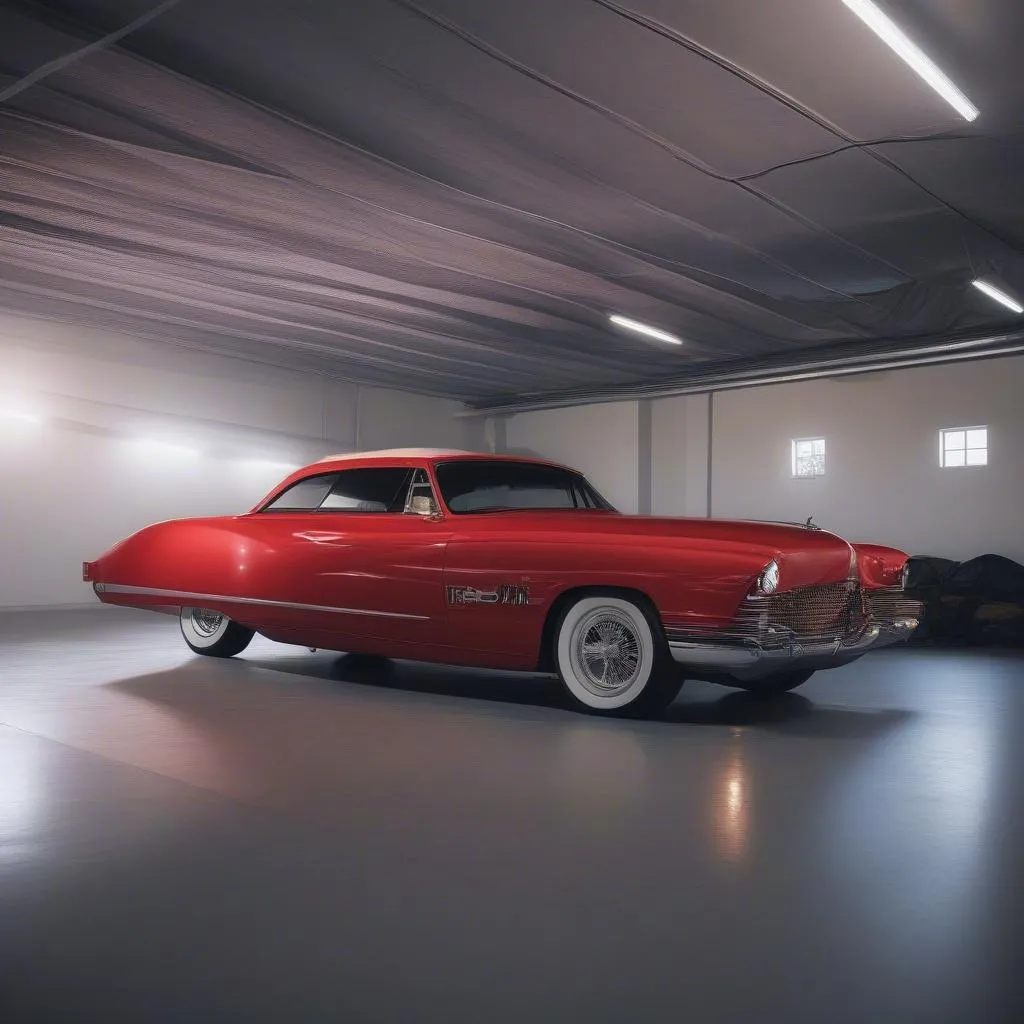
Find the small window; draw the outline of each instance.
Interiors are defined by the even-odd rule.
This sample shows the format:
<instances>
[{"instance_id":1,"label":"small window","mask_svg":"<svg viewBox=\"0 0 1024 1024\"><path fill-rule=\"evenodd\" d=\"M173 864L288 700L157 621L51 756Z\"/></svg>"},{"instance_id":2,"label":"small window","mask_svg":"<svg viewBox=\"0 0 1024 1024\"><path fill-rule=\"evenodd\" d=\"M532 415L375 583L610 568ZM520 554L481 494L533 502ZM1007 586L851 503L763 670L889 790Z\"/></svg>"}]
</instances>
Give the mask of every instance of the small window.
<instances>
[{"instance_id":1,"label":"small window","mask_svg":"<svg viewBox=\"0 0 1024 1024\"><path fill-rule=\"evenodd\" d=\"M323 474L302 479L288 488L264 508L264 511L313 511L319 507L329 492L336 479L336 474Z\"/></svg>"},{"instance_id":2,"label":"small window","mask_svg":"<svg viewBox=\"0 0 1024 1024\"><path fill-rule=\"evenodd\" d=\"M821 476L825 475L825 438L808 438L806 439L796 439L792 441L792 476L799 478L805 478Z\"/></svg>"},{"instance_id":3,"label":"small window","mask_svg":"<svg viewBox=\"0 0 1024 1024\"><path fill-rule=\"evenodd\" d=\"M988 464L988 447L987 426L944 429L940 431L940 465L944 468L983 466Z\"/></svg>"},{"instance_id":4,"label":"small window","mask_svg":"<svg viewBox=\"0 0 1024 1024\"><path fill-rule=\"evenodd\" d=\"M321 511L372 513L403 512L411 470L403 467L382 467L345 470L337 474L336 482L320 506Z\"/></svg>"}]
</instances>

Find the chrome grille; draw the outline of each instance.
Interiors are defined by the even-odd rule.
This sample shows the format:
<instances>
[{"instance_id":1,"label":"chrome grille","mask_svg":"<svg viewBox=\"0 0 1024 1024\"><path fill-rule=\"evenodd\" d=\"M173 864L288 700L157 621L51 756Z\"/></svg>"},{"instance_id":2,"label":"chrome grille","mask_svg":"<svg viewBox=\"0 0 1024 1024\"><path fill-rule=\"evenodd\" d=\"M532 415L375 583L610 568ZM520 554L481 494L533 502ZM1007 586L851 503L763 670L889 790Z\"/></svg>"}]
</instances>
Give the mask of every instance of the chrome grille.
<instances>
[{"instance_id":1,"label":"chrome grille","mask_svg":"<svg viewBox=\"0 0 1024 1024\"><path fill-rule=\"evenodd\" d=\"M860 591L855 583L844 582L803 588L762 599L748 599L741 608L737 620L766 617L768 623L784 627L791 631L797 640L843 637L849 631L852 618L862 619Z\"/></svg>"},{"instance_id":2,"label":"chrome grille","mask_svg":"<svg viewBox=\"0 0 1024 1024\"><path fill-rule=\"evenodd\" d=\"M920 618L922 614L922 602L908 597L901 587L889 587L864 592L866 608L870 623L884 623L903 618Z\"/></svg>"},{"instance_id":3,"label":"chrome grille","mask_svg":"<svg viewBox=\"0 0 1024 1024\"><path fill-rule=\"evenodd\" d=\"M706 640L755 643L763 647L818 644L849 644L857 640L869 625L885 625L898 618L920 616L920 603L906 598L899 587L864 591L856 579L813 586L766 597L745 599L731 624L723 628L703 627L675 628L667 631L668 640L695 641Z\"/></svg>"}]
</instances>

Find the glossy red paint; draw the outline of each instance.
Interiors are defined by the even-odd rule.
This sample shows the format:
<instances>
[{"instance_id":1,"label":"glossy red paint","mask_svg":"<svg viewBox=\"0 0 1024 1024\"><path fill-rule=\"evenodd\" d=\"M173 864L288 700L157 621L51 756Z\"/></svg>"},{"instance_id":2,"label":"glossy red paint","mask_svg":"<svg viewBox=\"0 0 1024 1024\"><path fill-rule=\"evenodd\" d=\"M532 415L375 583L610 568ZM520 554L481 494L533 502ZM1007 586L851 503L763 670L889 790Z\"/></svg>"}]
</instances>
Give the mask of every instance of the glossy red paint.
<instances>
[{"instance_id":1,"label":"glossy red paint","mask_svg":"<svg viewBox=\"0 0 1024 1024\"><path fill-rule=\"evenodd\" d=\"M587 588L613 588L638 593L651 603L667 628L727 626L769 562L779 563L781 591L846 580L854 564L866 587L891 586L907 559L900 551L868 545L852 546L828 532L776 524L630 516L601 511L520 511L485 514L443 514L433 517L397 513L259 512L266 502L299 479L335 469L395 465L426 469L439 495L433 467L449 458L530 461L513 457L398 453L326 460L292 474L250 512L240 516L167 522L145 528L87 566L84 572L104 602L163 610L195 605L214 609L274 640L310 646L456 664L534 670L542 663L542 639L547 619L568 594ZM515 588L517 604L505 599L501 588Z\"/></svg>"},{"instance_id":2,"label":"glossy red paint","mask_svg":"<svg viewBox=\"0 0 1024 1024\"><path fill-rule=\"evenodd\" d=\"M852 545L857 553L858 572L863 585L867 590L894 586L900 583L907 558L906 554L895 548L858 542Z\"/></svg>"}]
</instances>

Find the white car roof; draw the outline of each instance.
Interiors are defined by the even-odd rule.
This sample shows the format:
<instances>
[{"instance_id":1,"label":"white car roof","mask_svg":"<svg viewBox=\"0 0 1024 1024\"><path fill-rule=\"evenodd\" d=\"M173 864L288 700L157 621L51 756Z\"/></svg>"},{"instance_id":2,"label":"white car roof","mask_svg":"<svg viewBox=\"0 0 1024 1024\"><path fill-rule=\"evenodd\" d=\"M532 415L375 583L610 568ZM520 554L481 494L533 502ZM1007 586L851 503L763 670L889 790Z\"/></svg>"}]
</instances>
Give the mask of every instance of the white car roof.
<instances>
[{"instance_id":1,"label":"white car roof","mask_svg":"<svg viewBox=\"0 0 1024 1024\"><path fill-rule=\"evenodd\" d=\"M366 459L390 457L407 458L431 458L447 456L468 455L480 454L466 450L435 448L396 448L381 450L352 452L330 455L317 461L322 462L353 459Z\"/></svg>"}]
</instances>

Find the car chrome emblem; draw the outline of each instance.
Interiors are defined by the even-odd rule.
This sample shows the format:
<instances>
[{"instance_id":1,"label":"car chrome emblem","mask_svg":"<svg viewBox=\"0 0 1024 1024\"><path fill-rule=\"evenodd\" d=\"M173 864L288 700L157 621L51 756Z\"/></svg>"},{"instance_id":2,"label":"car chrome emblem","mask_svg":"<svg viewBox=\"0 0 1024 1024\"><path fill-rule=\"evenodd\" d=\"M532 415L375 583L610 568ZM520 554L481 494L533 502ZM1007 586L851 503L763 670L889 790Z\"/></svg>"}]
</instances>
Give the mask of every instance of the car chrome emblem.
<instances>
[{"instance_id":1,"label":"car chrome emblem","mask_svg":"<svg viewBox=\"0 0 1024 1024\"><path fill-rule=\"evenodd\" d=\"M503 585L491 591L485 591L470 587L458 587L450 586L446 588L448 604L453 605L488 604L515 605L529 605L529 587L514 585Z\"/></svg>"}]
</instances>

